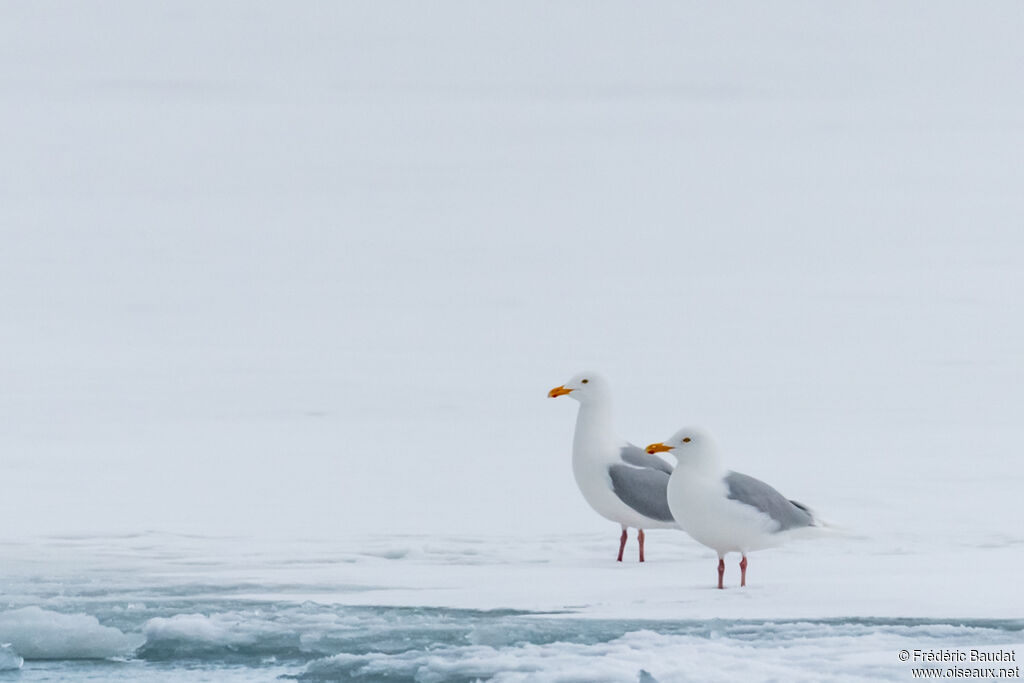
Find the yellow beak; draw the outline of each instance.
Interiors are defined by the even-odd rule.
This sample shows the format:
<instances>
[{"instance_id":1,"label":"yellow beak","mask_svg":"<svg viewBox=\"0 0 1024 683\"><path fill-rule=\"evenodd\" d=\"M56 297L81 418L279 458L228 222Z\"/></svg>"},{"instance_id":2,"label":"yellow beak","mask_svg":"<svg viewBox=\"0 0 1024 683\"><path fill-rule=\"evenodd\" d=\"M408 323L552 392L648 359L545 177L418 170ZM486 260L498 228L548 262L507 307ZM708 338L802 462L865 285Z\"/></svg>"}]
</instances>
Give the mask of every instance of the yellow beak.
<instances>
[{"instance_id":1,"label":"yellow beak","mask_svg":"<svg viewBox=\"0 0 1024 683\"><path fill-rule=\"evenodd\" d=\"M660 442L649 444L645 449L648 454L654 454L660 452L666 452L670 451L674 449L674 447L666 445Z\"/></svg>"},{"instance_id":2,"label":"yellow beak","mask_svg":"<svg viewBox=\"0 0 1024 683\"><path fill-rule=\"evenodd\" d=\"M559 386L550 390L548 394L548 398L553 398L557 397L571 393L572 389L568 389L563 386Z\"/></svg>"}]
</instances>

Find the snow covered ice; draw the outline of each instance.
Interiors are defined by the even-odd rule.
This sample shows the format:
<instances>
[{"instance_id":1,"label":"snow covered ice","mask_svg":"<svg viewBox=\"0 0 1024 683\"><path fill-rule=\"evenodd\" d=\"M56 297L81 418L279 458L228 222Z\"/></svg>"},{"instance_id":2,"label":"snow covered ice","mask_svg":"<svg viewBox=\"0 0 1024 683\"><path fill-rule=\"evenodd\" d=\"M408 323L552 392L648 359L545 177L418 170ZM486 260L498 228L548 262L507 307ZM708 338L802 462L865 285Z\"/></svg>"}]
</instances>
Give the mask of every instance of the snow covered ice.
<instances>
[{"instance_id":1,"label":"snow covered ice","mask_svg":"<svg viewBox=\"0 0 1024 683\"><path fill-rule=\"evenodd\" d=\"M0 637L28 659L18 680L47 680L47 676L66 675L87 680L263 680L354 680L637 681L642 673L657 681L764 679L810 681L822 679L822 666L833 680L906 680L909 669L894 659L901 649L962 646L992 651L1024 646L1024 620L997 615L1017 612L1014 605L994 612L990 606L965 619L936 616L903 617L923 598L918 593L877 600L866 581L848 581L841 596L835 590L836 571L805 586L778 584L806 558L785 548L765 562L766 585L718 593L702 574L707 559L692 543L652 553L640 587L629 580L639 567L594 560L608 548L604 534L524 539L505 537L396 537L385 541L362 537L316 542L148 535L68 538L3 545L6 611L0 614ZM855 551L836 549L854 577L883 558L863 545ZM966 602L979 595L935 602L934 613L972 614ZM45 557L47 582L40 581L39 560ZM549 550L565 549L553 560Z\"/></svg>"},{"instance_id":2,"label":"snow covered ice","mask_svg":"<svg viewBox=\"0 0 1024 683\"><path fill-rule=\"evenodd\" d=\"M88 2L2 4L0 11L0 666L11 680L462 680L909 680L900 648L971 647L1023 650L1017 574L1023 559L1024 282L1023 16L1016 3L806 4L442 3ZM851 531L850 537L765 550L749 568L747 589L715 591L714 555L673 530L651 530L642 567L632 538L621 566L613 561L618 528L592 513L575 488L570 461L574 407L546 399L546 390L583 368L598 368L615 386L615 433L642 446L691 423L711 430L736 469L765 480Z\"/></svg>"},{"instance_id":3,"label":"snow covered ice","mask_svg":"<svg viewBox=\"0 0 1024 683\"><path fill-rule=\"evenodd\" d=\"M130 655L142 644L142 638L127 636L115 628L100 625L95 617L81 614L64 614L44 610L36 606L29 606L0 613L0 641L7 642L23 657L41 659L99 659Z\"/></svg>"},{"instance_id":4,"label":"snow covered ice","mask_svg":"<svg viewBox=\"0 0 1024 683\"><path fill-rule=\"evenodd\" d=\"M14 671L20 669L25 660L8 644L0 644L0 672Z\"/></svg>"}]
</instances>

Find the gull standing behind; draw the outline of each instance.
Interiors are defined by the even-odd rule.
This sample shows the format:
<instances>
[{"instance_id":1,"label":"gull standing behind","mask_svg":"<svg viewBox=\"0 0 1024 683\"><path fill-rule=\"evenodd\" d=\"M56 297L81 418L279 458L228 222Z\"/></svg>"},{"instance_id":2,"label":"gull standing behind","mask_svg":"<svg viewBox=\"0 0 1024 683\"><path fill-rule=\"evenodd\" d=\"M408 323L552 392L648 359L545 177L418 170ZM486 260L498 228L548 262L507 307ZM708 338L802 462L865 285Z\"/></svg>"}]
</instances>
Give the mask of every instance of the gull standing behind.
<instances>
[{"instance_id":1,"label":"gull standing behind","mask_svg":"<svg viewBox=\"0 0 1024 683\"><path fill-rule=\"evenodd\" d=\"M629 526L638 529L639 561L644 563L644 528L677 528L667 502L667 487L673 467L659 457L646 454L642 449L615 436L611 424L611 399L608 382L597 373L586 372L575 375L566 384L553 388L547 396L553 398L567 394L580 403L574 436L572 463L575 480L585 499L598 514L620 525L622 530L617 560L621 563Z\"/></svg>"},{"instance_id":2,"label":"gull standing behind","mask_svg":"<svg viewBox=\"0 0 1024 683\"><path fill-rule=\"evenodd\" d=\"M825 530L826 526L806 505L787 499L770 485L747 475L727 470L721 460L714 442L705 434L695 429L687 428L679 431L663 443L650 444L645 450L650 454L666 452L676 457L678 462L671 476L668 488L668 502L678 526L699 542L715 550L718 555L718 588L722 590L725 567L724 556L729 552L741 552L741 587L745 585L748 552L779 545L788 539Z\"/></svg>"}]
</instances>

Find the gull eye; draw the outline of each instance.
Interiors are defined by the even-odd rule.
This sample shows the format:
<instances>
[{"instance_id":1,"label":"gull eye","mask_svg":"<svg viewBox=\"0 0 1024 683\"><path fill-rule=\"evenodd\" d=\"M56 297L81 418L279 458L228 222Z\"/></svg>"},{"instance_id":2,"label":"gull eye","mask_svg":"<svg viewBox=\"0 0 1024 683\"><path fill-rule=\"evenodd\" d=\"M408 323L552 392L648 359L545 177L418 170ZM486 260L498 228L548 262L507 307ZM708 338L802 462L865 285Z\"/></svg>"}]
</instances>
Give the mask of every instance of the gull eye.
<instances>
[{"instance_id":1,"label":"gull eye","mask_svg":"<svg viewBox=\"0 0 1024 683\"><path fill-rule=\"evenodd\" d=\"M689 437L685 437L681 440L685 443L689 443L691 440L691 438Z\"/></svg>"},{"instance_id":2,"label":"gull eye","mask_svg":"<svg viewBox=\"0 0 1024 683\"><path fill-rule=\"evenodd\" d=\"M580 382L583 384L587 384L589 381L588 379L584 379Z\"/></svg>"}]
</instances>

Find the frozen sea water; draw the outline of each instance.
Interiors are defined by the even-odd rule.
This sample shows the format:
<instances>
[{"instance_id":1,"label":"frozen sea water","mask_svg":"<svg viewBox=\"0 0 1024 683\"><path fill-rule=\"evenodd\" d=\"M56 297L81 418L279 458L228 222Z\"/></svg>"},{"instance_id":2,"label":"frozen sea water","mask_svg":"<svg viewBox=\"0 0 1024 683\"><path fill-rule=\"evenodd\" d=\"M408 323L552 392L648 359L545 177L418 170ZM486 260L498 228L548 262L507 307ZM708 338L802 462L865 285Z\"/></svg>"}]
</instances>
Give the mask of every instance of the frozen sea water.
<instances>
[{"instance_id":1,"label":"frozen sea water","mask_svg":"<svg viewBox=\"0 0 1024 683\"><path fill-rule=\"evenodd\" d=\"M598 540L587 536L556 539L567 549L564 560L544 561L528 540L423 538L353 539L348 542L270 542L153 534L113 538L67 538L3 544L0 643L9 643L0 656L17 681L259 681L263 680L360 681L558 681L907 680L910 668L896 659L901 649L973 648L1022 650L1024 619L1000 618L825 616L825 604L819 617L740 618L707 616L680 598L692 593L705 608L728 610L726 600L746 601L748 613L785 612L786 593L765 587L717 592L687 580L705 565L686 550L670 552L645 566L618 564L596 555ZM531 582L530 590L551 606L559 605L558 582L566 577L589 590L590 600L556 609L474 608L444 606L442 577L461 567L475 573L479 604L518 601L515 592L496 595L486 588L493 575L512 583ZM632 577L654 583L654 590L665 595L664 604L652 608ZM539 565L548 579L529 578ZM619 594L622 604L610 606L609 595ZM615 612L636 614L636 618L607 617Z\"/></svg>"},{"instance_id":2,"label":"frozen sea water","mask_svg":"<svg viewBox=\"0 0 1024 683\"><path fill-rule=\"evenodd\" d=\"M350 607L303 603L213 600L192 597L162 600L157 605L127 612L110 602L79 606L129 634L144 633L145 642L132 657L83 660L53 659L29 660L19 674L22 682L74 676L81 680L272 680L281 677L303 680L473 681L570 680L637 681L644 670L658 681L719 680L866 680L905 680L909 671L895 659L900 649L956 647L1007 648L1020 644L1023 621L993 620L962 621L906 620L695 620L661 621L586 619L506 611L483 611L430 608Z\"/></svg>"}]
</instances>

